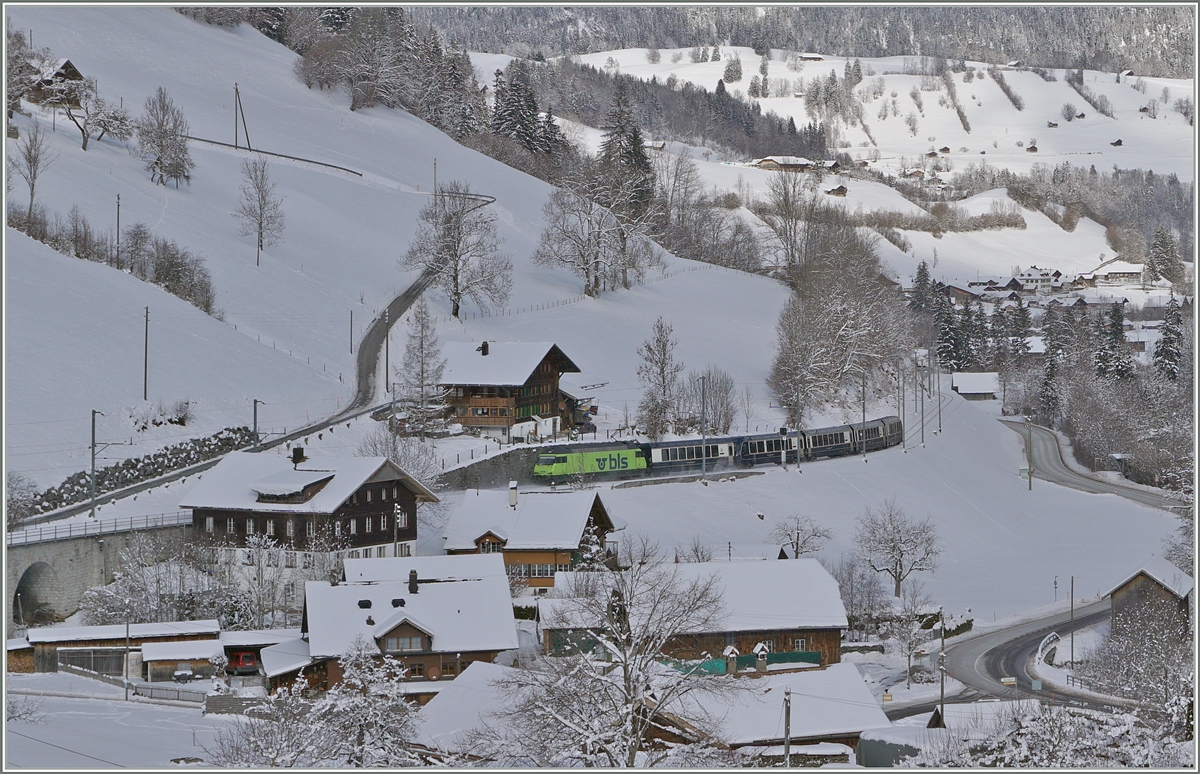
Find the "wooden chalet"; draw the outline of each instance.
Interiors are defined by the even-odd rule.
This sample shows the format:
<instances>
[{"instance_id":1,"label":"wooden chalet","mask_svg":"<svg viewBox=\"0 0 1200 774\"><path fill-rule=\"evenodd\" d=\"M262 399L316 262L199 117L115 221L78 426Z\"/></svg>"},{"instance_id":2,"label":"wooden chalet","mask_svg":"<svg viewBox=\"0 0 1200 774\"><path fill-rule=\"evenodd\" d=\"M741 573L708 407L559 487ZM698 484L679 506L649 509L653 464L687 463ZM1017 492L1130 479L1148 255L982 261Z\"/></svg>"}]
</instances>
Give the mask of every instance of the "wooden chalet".
<instances>
[{"instance_id":1,"label":"wooden chalet","mask_svg":"<svg viewBox=\"0 0 1200 774\"><path fill-rule=\"evenodd\" d=\"M358 578L334 586L325 581L306 583L303 636L263 650L263 665L273 688L293 682L302 670L310 686L323 690L339 682L343 674L339 659L360 636L382 655L391 656L405 668L409 695L423 703L475 661L492 662L499 653L519 647L508 581L500 556L375 559L347 566L347 578Z\"/></svg>"},{"instance_id":2,"label":"wooden chalet","mask_svg":"<svg viewBox=\"0 0 1200 774\"><path fill-rule=\"evenodd\" d=\"M45 62L41 68L40 74L23 96L25 100L35 103L42 103L49 95L47 90L55 81L81 81L85 78L69 59L62 58ZM71 107L78 107L77 103Z\"/></svg>"},{"instance_id":3,"label":"wooden chalet","mask_svg":"<svg viewBox=\"0 0 1200 774\"><path fill-rule=\"evenodd\" d=\"M552 432L561 432L569 424L573 426L573 418L563 410L558 381L563 373L579 373L580 369L552 342L484 342L478 343L449 343L442 348L446 361L442 385L448 392L451 420L479 433L510 442L514 436L527 438L546 434L538 420L549 422Z\"/></svg>"},{"instance_id":4,"label":"wooden chalet","mask_svg":"<svg viewBox=\"0 0 1200 774\"><path fill-rule=\"evenodd\" d=\"M507 492L492 490L469 492L447 522L443 535L443 549L450 555L498 553L502 555L506 571L510 576L522 579L530 588L542 593L554 586L556 573L574 570L591 553L593 559L615 563L615 546L607 539L616 528L599 494L592 490L519 494L514 484Z\"/></svg>"},{"instance_id":5,"label":"wooden chalet","mask_svg":"<svg viewBox=\"0 0 1200 774\"><path fill-rule=\"evenodd\" d=\"M843 198L847 195L848 190L845 185L840 185L824 192L828 195Z\"/></svg>"},{"instance_id":6,"label":"wooden chalet","mask_svg":"<svg viewBox=\"0 0 1200 774\"><path fill-rule=\"evenodd\" d=\"M802 653L812 654L810 662L823 666L840 662L841 634L848 624L837 583L815 558L675 564L671 567L682 583L713 575L722 590L724 614L711 627L679 636L665 647L665 652L679 659L710 659L733 655ZM573 573L563 576L555 597L539 599L540 632L546 654L560 653L576 644L578 633L597 628L598 622L581 620L581 609L570 597L573 586L594 573ZM802 589L804 593L772 593L771 590Z\"/></svg>"},{"instance_id":7,"label":"wooden chalet","mask_svg":"<svg viewBox=\"0 0 1200 774\"><path fill-rule=\"evenodd\" d=\"M288 566L294 566L296 552L326 551L333 543L351 557L409 555L415 551L417 503L439 501L429 489L384 457L306 458L303 447L295 447L291 458L268 452L255 453L235 452L228 454L219 464L199 477L199 482L184 498L179 507L192 510L194 535L231 549L244 546L251 535L265 534L288 549Z\"/></svg>"}]
</instances>

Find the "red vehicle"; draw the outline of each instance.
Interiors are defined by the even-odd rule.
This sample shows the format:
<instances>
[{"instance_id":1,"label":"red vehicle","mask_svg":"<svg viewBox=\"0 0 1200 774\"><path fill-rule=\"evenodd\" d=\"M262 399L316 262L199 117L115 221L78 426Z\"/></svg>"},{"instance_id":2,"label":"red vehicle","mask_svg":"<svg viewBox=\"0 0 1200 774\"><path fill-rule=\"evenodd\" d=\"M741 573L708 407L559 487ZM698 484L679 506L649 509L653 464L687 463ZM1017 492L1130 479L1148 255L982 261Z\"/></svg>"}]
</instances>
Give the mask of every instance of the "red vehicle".
<instances>
[{"instance_id":1,"label":"red vehicle","mask_svg":"<svg viewBox=\"0 0 1200 774\"><path fill-rule=\"evenodd\" d=\"M259 670L259 662L257 652L250 650L230 652L229 661L226 667L226 673L233 675L250 675L257 674Z\"/></svg>"}]
</instances>

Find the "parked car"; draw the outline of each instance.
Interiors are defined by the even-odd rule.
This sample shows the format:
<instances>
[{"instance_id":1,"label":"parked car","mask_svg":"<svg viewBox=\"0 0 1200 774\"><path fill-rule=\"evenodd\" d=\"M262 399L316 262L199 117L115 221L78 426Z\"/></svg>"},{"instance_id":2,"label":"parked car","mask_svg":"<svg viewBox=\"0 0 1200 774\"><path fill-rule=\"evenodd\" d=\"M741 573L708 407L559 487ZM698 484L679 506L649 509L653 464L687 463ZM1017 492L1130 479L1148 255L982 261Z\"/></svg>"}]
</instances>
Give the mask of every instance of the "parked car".
<instances>
[{"instance_id":1,"label":"parked car","mask_svg":"<svg viewBox=\"0 0 1200 774\"><path fill-rule=\"evenodd\" d=\"M250 650L232 651L229 655L228 663L225 670L228 674L235 675L253 675L258 673L259 669L259 662L257 652Z\"/></svg>"}]
</instances>

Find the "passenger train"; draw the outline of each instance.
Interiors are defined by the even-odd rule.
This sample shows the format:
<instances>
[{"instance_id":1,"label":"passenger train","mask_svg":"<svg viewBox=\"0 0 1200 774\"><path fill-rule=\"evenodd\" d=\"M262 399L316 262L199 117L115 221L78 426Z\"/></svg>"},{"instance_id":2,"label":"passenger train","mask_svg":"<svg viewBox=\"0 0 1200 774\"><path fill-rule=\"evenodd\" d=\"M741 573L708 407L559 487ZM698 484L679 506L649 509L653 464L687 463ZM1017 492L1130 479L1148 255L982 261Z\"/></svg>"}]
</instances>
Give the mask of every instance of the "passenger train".
<instances>
[{"instance_id":1,"label":"passenger train","mask_svg":"<svg viewBox=\"0 0 1200 774\"><path fill-rule=\"evenodd\" d=\"M536 478L548 481L561 480L579 474L608 478L630 478L648 475L701 469L706 461L708 468L749 467L763 464L812 460L877 450L901 444L903 437L903 426L899 417L889 416L867 422L809 430L789 431L782 427L779 433L720 437L648 443L624 442L605 442L559 446L544 449L535 463L533 473Z\"/></svg>"}]
</instances>

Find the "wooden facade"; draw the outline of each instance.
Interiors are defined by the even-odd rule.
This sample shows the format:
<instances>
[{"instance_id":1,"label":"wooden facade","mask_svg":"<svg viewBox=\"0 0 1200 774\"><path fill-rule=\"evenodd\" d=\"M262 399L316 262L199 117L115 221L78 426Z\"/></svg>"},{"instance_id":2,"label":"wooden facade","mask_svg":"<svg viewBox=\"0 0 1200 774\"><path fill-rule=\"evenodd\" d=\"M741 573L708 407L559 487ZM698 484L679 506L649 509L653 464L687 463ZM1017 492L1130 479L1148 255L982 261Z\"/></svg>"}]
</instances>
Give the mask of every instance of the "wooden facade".
<instances>
[{"instance_id":1,"label":"wooden facade","mask_svg":"<svg viewBox=\"0 0 1200 774\"><path fill-rule=\"evenodd\" d=\"M78 640L38 643L32 647L34 666L32 671L41 672L56 672L58 663L58 648L124 648L127 640L120 638ZM130 648L140 648L144 643L161 642L176 642L213 639L213 633L204 633L162 636L131 636L129 643Z\"/></svg>"},{"instance_id":2,"label":"wooden facade","mask_svg":"<svg viewBox=\"0 0 1200 774\"><path fill-rule=\"evenodd\" d=\"M1152 618L1163 618L1163 623L1182 632L1188 632L1189 605L1186 598L1182 598L1142 571L1111 592L1111 625L1114 632L1123 629L1141 629Z\"/></svg>"},{"instance_id":3,"label":"wooden facade","mask_svg":"<svg viewBox=\"0 0 1200 774\"><path fill-rule=\"evenodd\" d=\"M247 538L254 534L267 534L288 549L302 552L313 549L313 544L319 540L323 551L330 537L352 552L399 542L416 541L416 494L385 465L331 513L284 512L279 510L234 510L197 507L193 509L193 534L207 536L223 546L236 547L245 546ZM403 513L398 519L395 511L397 504Z\"/></svg>"},{"instance_id":4,"label":"wooden facade","mask_svg":"<svg viewBox=\"0 0 1200 774\"><path fill-rule=\"evenodd\" d=\"M689 660L720 657L728 646L734 646L741 655L751 654L759 643L765 643L772 652L790 652L811 651L820 653L820 666L840 663L841 647L841 630L836 628L797 628L795 629L728 632L685 636L673 641L664 649L668 654L681 659Z\"/></svg>"},{"instance_id":5,"label":"wooden facade","mask_svg":"<svg viewBox=\"0 0 1200 774\"><path fill-rule=\"evenodd\" d=\"M450 419L466 427L485 429L497 428L509 433L515 423L531 420L535 416L545 419L558 416L563 427L573 425L573 416L564 409L559 389L559 379L563 373L578 373L580 369L556 346L552 346L543 359L522 383L502 385L460 384L446 384L449 393L446 401L449 406Z\"/></svg>"}]
</instances>

